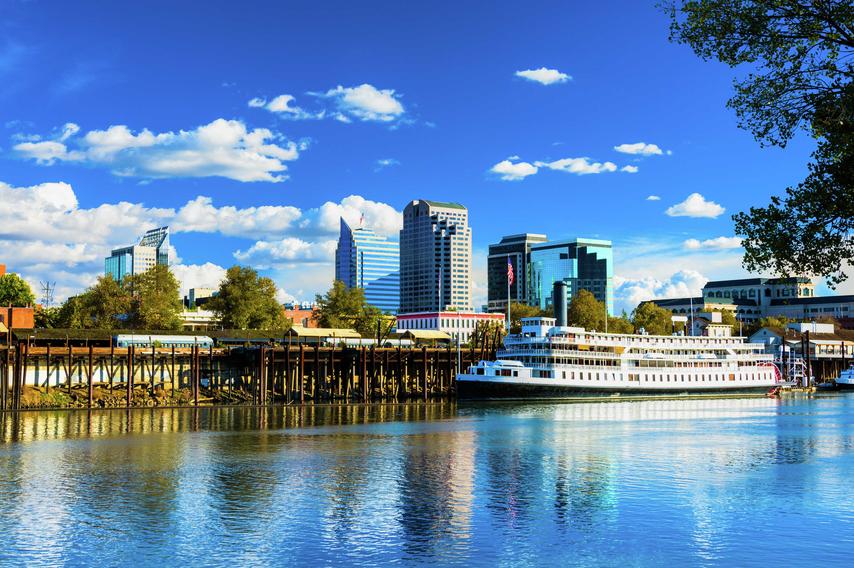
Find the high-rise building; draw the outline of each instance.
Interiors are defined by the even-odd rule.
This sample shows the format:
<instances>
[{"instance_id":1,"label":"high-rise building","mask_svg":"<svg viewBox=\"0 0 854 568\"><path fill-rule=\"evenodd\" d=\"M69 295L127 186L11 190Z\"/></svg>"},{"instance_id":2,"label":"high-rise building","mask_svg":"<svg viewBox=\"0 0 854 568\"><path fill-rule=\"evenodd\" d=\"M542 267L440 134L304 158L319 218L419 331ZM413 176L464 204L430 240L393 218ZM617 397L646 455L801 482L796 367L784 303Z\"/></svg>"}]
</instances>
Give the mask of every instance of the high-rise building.
<instances>
[{"instance_id":1,"label":"high-rise building","mask_svg":"<svg viewBox=\"0 0 854 568\"><path fill-rule=\"evenodd\" d=\"M507 304L508 261L513 265L513 281L510 287L510 302L529 303L529 255L533 245L546 242L546 236L539 234L530 234L526 233L501 237L500 243L490 245L487 266L488 296L488 311L493 312L506 312Z\"/></svg>"},{"instance_id":2,"label":"high-rise building","mask_svg":"<svg viewBox=\"0 0 854 568\"><path fill-rule=\"evenodd\" d=\"M341 217L339 239L336 251L335 264L335 278L342 281L348 288L358 287L364 289L367 302L385 312L397 313L399 306L400 248L398 243L376 233L369 228L361 227L354 229Z\"/></svg>"},{"instance_id":3,"label":"high-rise building","mask_svg":"<svg viewBox=\"0 0 854 568\"><path fill-rule=\"evenodd\" d=\"M423 200L414 200L405 207L403 215L403 227L400 234L400 313L444 311L448 309L471 310L471 258L472 236L468 221L468 212L464 205Z\"/></svg>"},{"instance_id":4,"label":"high-rise building","mask_svg":"<svg viewBox=\"0 0 854 568\"><path fill-rule=\"evenodd\" d=\"M613 314L614 309L613 284L613 265L612 244L609 240L579 239L533 244L530 251L530 261L529 302L541 309L550 309L553 305L552 294L554 283L561 280L567 283L567 297L570 298L581 289L589 290L599 301L605 302L609 314Z\"/></svg>"},{"instance_id":5,"label":"high-rise building","mask_svg":"<svg viewBox=\"0 0 854 568\"><path fill-rule=\"evenodd\" d=\"M121 282L125 276L141 274L156 265L168 265L169 245L169 234L168 227L161 227L146 232L137 244L112 250L111 255L105 258L105 274L111 275L117 282Z\"/></svg>"}]
</instances>

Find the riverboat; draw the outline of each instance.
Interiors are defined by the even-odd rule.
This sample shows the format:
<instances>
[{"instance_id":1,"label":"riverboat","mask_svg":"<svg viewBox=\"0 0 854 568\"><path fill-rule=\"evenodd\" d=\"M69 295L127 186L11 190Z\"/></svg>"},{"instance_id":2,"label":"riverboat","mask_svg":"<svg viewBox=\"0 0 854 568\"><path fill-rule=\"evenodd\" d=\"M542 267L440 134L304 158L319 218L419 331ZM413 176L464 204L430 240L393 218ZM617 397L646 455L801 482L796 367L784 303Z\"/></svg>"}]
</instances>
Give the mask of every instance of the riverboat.
<instances>
[{"instance_id":1,"label":"riverboat","mask_svg":"<svg viewBox=\"0 0 854 568\"><path fill-rule=\"evenodd\" d=\"M773 362L773 356L764 352L762 344L747 343L742 337L671 336L601 333L574 327L557 325L554 317L523 318L521 333L508 335L494 361L479 361L457 376L458 397L466 399L574 397L588 395L685 395L699 393L767 392L784 384L779 370Z\"/></svg>"}]
</instances>

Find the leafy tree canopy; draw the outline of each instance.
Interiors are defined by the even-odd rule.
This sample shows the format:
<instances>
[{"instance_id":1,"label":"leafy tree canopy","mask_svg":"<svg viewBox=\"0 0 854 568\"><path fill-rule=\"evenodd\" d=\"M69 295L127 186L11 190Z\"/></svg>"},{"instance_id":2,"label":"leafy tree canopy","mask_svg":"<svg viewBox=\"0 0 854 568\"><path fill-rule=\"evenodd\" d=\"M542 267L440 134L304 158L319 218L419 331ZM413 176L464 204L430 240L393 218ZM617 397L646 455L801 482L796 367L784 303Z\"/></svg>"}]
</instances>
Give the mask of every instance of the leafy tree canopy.
<instances>
[{"instance_id":1,"label":"leafy tree canopy","mask_svg":"<svg viewBox=\"0 0 854 568\"><path fill-rule=\"evenodd\" d=\"M128 315L129 323L137 328L164 330L181 330L180 314L183 307L180 297L180 284L166 265L156 265L143 273L126 277L123 286L131 295L131 307Z\"/></svg>"},{"instance_id":2,"label":"leafy tree canopy","mask_svg":"<svg viewBox=\"0 0 854 568\"><path fill-rule=\"evenodd\" d=\"M43 329L47 329L54 328L58 326L61 307L36 307L34 314L34 324L36 328Z\"/></svg>"},{"instance_id":3,"label":"leafy tree canopy","mask_svg":"<svg viewBox=\"0 0 854 568\"><path fill-rule=\"evenodd\" d=\"M671 16L671 40L689 45L703 60L716 59L731 66L746 64L753 70L735 84L735 93L727 105L736 112L740 126L751 131L760 143L783 146L802 128L818 140L806 180L787 189L784 197L773 197L770 205L734 215L736 233L744 236L744 265L749 271L770 270L779 274L822 274L832 287L845 279L844 265L854 257L854 60L854 4L849 0L672 0L662 3Z\"/></svg>"},{"instance_id":4,"label":"leafy tree canopy","mask_svg":"<svg viewBox=\"0 0 854 568\"><path fill-rule=\"evenodd\" d=\"M567 321L570 326L582 327L587 330L596 331L604 331L605 327L606 309L604 302L598 301L590 291L582 289L573 295L569 304Z\"/></svg>"},{"instance_id":5,"label":"leafy tree canopy","mask_svg":"<svg viewBox=\"0 0 854 568\"><path fill-rule=\"evenodd\" d=\"M543 316L552 316L551 312L541 310L537 307L515 302L510 302L510 333L517 334L521 332L521 319L525 318Z\"/></svg>"},{"instance_id":6,"label":"leafy tree canopy","mask_svg":"<svg viewBox=\"0 0 854 568\"><path fill-rule=\"evenodd\" d=\"M26 307L35 305L35 297L28 283L18 275L14 273L8 273L0 277L0 306Z\"/></svg>"},{"instance_id":7,"label":"leafy tree canopy","mask_svg":"<svg viewBox=\"0 0 854 568\"><path fill-rule=\"evenodd\" d=\"M260 277L254 269L248 267L234 266L227 270L226 277L220 286L218 294L205 305L219 316L224 327L235 329L287 330L292 323L284 316L284 310L276 298L277 288L270 278Z\"/></svg>"},{"instance_id":8,"label":"leafy tree canopy","mask_svg":"<svg viewBox=\"0 0 854 568\"><path fill-rule=\"evenodd\" d=\"M648 334L655 335L670 335L672 331L672 327L671 312L651 302L643 302L637 306L632 315L632 321L634 328L640 331L642 327Z\"/></svg>"},{"instance_id":9,"label":"leafy tree canopy","mask_svg":"<svg viewBox=\"0 0 854 568\"><path fill-rule=\"evenodd\" d=\"M326 294L316 296L318 324L322 327L337 328L351 328L356 330L364 337L376 337L379 332L381 339L387 336L393 324L392 319L384 315L380 309L367 303L363 289L358 287L347 288L343 282L336 280Z\"/></svg>"}]
</instances>

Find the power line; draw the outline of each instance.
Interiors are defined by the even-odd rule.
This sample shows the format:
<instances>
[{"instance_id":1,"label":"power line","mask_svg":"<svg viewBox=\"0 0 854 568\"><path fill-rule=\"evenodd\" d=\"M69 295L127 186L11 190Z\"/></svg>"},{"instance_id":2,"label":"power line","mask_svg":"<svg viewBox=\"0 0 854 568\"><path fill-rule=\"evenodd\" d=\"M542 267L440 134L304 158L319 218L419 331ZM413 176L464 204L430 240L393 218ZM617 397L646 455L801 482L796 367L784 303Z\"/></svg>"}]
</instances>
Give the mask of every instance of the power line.
<instances>
[{"instance_id":1,"label":"power line","mask_svg":"<svg viewBox=\"0 0 854 568\"><path fill-rule=\"evenodd\" d=\"M56 282L42 281L40 283L42 294L42 302L43 307L47 308L52 306L54 299L54 295Z\"/></svg>"}]
</instances>

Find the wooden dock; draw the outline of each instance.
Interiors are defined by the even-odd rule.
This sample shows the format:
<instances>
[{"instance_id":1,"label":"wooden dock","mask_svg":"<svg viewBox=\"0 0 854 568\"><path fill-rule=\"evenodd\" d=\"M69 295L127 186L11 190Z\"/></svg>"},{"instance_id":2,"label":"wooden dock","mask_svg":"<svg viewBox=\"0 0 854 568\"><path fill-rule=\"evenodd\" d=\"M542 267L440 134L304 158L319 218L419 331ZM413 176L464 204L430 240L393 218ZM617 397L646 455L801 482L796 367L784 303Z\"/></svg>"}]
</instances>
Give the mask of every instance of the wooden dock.
<instances>
[{"instance_id":1,"label":"wooden dock","mask_svg":"<svg viewBox=\"0 0 854 568\"><path fill-rule=\"evenodd\" d=\"M455 396L455 374L477 360L494 358L495 345L485 345L478 348L379 348L373 347L343 348L301 344L297 345L247 348L143 348L29 346L24 342L10 348L0 347L0 410L19 410L29 408L76 408L169 406L227 404L275 405L339 402L394 402L441 399Z\"/></svg>"}]
</instances>

